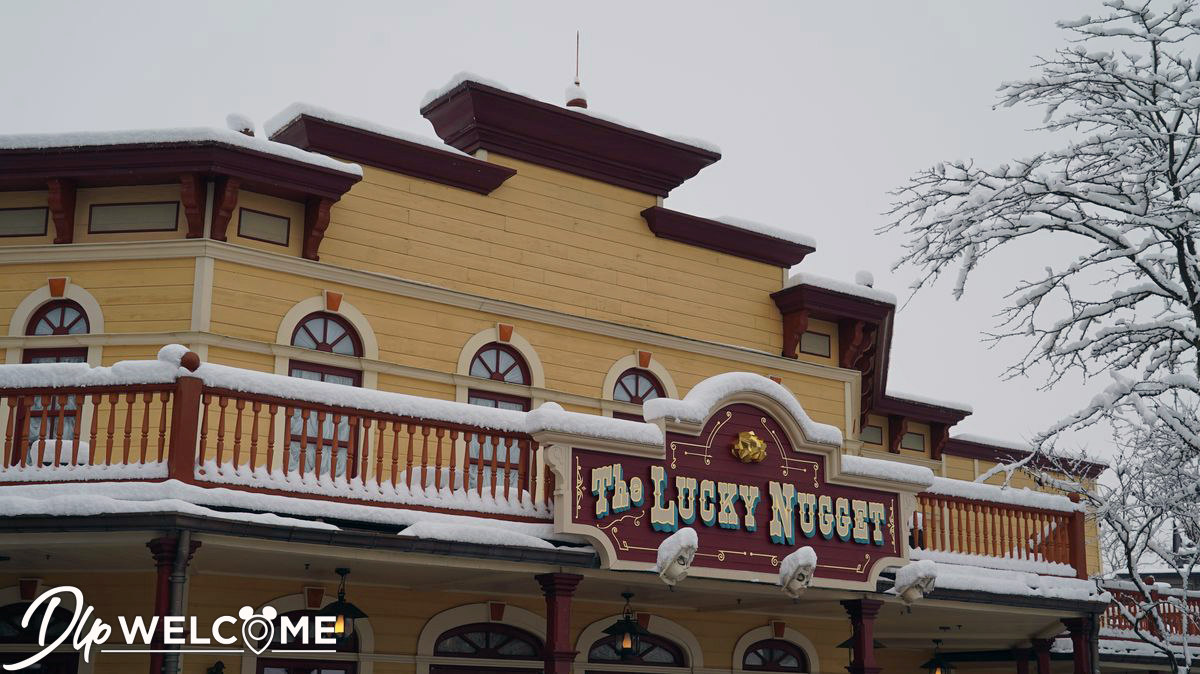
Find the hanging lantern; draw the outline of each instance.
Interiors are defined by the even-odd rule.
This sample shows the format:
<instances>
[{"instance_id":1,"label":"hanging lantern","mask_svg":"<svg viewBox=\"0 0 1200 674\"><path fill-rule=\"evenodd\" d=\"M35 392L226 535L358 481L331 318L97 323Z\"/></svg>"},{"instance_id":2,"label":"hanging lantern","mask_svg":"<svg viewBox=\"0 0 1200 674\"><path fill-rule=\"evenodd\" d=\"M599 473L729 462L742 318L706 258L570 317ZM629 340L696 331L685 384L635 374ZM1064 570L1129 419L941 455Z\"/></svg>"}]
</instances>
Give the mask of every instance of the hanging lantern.
<instances>
[{"instance_id":1,"label":"hanging lantern","mask_svg":"<svg viewBox=\"0 0 1200 674\"><path fill-rule=\"evenodd\" d=\"M615 649L621 660L629 660L640 651L641 636L651 633L640 625L629 601L634 597L632 593L626 592L621 594L625 601L622 617L602 632L615 637Z\"/></svg>"},{"instance_id":2,"label":"hanging lantern","mask_svg":"<svg viewBox=\"0 0 1200 674\"><path fill-rule=\"evenodd\" d=\"M933 658L921 666L931 674L953 674L954 668L953 664L947 659L940 654L940 647L943 641L939 639L933 640L935 646Z\"/></svg>"},{"instance_id":3,"label":"hanging lantern","mask_svg":"<svg viewBox=\"0 0 1200 674\"><path fill-rule=\"evenodd\" d=\"M351 572L348 568L339 568L335 571L340 577L337 600L322 609L318 615L325 616L331 616L335 618L334 627L334 634L339 642L344 642L354 634L355 620L368 617L362 610L345 599L346 576Z\"/></svg>"}]
</instances>

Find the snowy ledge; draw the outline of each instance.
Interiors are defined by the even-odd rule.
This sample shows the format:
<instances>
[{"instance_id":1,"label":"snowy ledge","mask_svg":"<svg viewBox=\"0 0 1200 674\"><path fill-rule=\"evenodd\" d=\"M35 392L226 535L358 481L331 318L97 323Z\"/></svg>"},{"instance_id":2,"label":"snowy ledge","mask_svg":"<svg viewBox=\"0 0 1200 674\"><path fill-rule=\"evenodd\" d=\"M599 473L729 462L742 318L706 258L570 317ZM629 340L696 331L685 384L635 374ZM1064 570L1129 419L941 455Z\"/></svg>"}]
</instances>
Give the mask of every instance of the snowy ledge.
<instances>
[{"instance_id":1,"label":"snowy ledge","mask_svg":"<svg viewBox=\"0 0 1200 674\"><path fill-rule=\"evenodd\" d=\"M895 306L897 302L897 298L894 294L861 284L833 279L804 272L794 272L788 278L785 284L785 288L806 285Z\"/></svg>"},{"instance_id":2,"label":"snowy ledge","mask_svg":"<svg viewBox=\"0 0 1200 674\"><path fill-rule=\"evenodd\" d=\"M843 454L841 458L841 474L887 481L908 483L923 488L929 487L935 481L935 476L932 470L924 466L908 464L902 462Z\"/></svg>"},{"instance_id":3,"label":"snowy ledge","mask_svg":"<svg viewBox=\"0 0 1200 674\"><path fill-rule=\"evenodd\" d=\"M740 393L755 393L769 397L781 405L795 418L806 438L809 442L840 447L843 439L840 429L834 426L813 421L790 392L781 385L761 375L745 372L730 372L707 378L694 386L682 400L662 398L646 401L643 407L644 417L647 421L670 420L683 423L703 424L719 404Z\"/></svg>"},{"instance_id":4,"label":"snowy ledge","mask_svg":"<svg viewBox=\"0 0 1200 674\"><path fill-rule=\"evenodd\" d=\"M272 137L303 115L340 125L362 130L382 136L420 145L451 154L463 156L470 156L458 149L444 143L440 140L404 131L383 125L364 119L335 112L328 109L302 102L295 102L264 122L264 132L268 137Z\"/></svg>"},{"instance_id":5,"label":"snowy ledge","mask_svg":"<svg viewBox=\"0 0 1200 674\"><path fill-rule=\"evenodd\" d=\"M1034 597L1078 601L1107 602L1112 598L1109 593L1099 591L1094 582L1082 579L1039 575L1035 573L1012 570L1003 570L937 562L937 589L977 592L1000 595Z\"/></svg>"},{"instance_id":6,"label":"snowy ledge","mask_svg":"<svg viewBox=\"0 0 1200 674\"><path fill-rule=\"evenodd\" d=\"M890 388L885 392L887 397L920 404L951 409L967 413L969 414L974 412L972 405L966 403L917 394L898 391Z\"/></svg>"},{"instance_id":7,"label":"snowy ledge","mask_svg":"<svg viewBox=\"0 0 1200 674\"><path fill-rule=\"evenodd\" d=\"M40 134L0 135L0 150L38 150L112 146L192 144L212 143L259 152L348 174L361 177L362 169L358 165L344 162L319 154L307 151L288 145L246 135L230 129L196 127L98 132L73 132L53 134Z\"/></svg>"},{"instance_id":8,"label":"snowy ledge","mask_svg":"<svg viewBox=\"0 0 1200 674\"><path fill-rule=\"evenodd\" d=\"M794 231L771 225L737 217L725 215L711 219L719 222L740 229L789 242L813 248L817 248L817 242L813 237Z\"/></svg>"},{"instance_id":9,"label":"snowy ledge","mask_svg":"<svg viewBox=\"0 0 1200 674\"><path fill-rule=\"evenodd\" d=\"M948 564L1002 570L1075 578L1076 571L1071 565L1051 562L1019 559L918 549L910 549L910 558L916 560L929 560Z\"/></svg>"},{"instance_id":10,"label":"snowy ledge","mask_svg":"<svg viewBox=\"0 0 1200 674\"><path fill-rule=\"evenodd\" d=\"M1064 512L1084 511L1083 506L1072 502L1067 496L1034 491L1027 488L1014 488L940 477L936 477L930 487L926 490L928 493L989 502Z\"/></svg>"}]
</instances>

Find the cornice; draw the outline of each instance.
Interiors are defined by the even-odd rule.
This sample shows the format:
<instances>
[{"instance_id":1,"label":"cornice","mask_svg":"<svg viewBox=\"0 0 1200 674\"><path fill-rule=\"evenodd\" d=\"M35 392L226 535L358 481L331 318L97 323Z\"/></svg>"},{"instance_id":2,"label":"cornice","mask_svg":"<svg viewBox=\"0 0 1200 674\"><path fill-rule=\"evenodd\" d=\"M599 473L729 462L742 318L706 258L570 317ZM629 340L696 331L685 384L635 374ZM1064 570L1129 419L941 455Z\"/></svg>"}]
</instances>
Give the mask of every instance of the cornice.
<instances>
[{"instance_id":1,"label":"cornice","mask_svg":"<svg viewBox=\"0 0 1200 674\"><path fill-rule=\"evenodd\" d=\"M706 218L699 217L657 206L644 210L641 214L654 234L658 237L785 268L798 264L809 254L815 251L814 247L774 237Z\"/></svg>"}]
</instances>

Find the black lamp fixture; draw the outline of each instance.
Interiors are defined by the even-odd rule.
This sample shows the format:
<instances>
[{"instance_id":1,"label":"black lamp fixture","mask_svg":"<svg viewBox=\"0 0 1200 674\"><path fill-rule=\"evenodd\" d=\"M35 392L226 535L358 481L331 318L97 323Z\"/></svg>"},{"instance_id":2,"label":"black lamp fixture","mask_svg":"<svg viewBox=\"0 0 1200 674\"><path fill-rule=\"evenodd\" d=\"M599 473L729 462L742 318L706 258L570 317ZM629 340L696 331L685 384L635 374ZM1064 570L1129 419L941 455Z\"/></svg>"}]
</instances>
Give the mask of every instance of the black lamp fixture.
<instances>
[{"instance_id":1,"label":"black lamp fixture","mask_svg":"<svg viewBox=\"0 0 1200 674\"><path fill-rule=\"evenodd\" d=\"M635 614L632 609L630 601L634 595L629 592L624 592L621 596L626 599L621 618L602 632L606 634L616 636L615 649L621 660L628 660L638 653L641 637L651 633L640 625Z\"/></svg>"},{"instance_id":2,"label":"black lamp fixture","mask_svg":"<svg viewBox=\"0 0 1200 674\"><path fill-rule=\"evenodd\" d=\"M334 634L338 641L342 642L353 636L355 620L368 617L363 611L345 599L346 578L351 570L347 568L336 568L336 572L340 577L337 600L323 608L320 612L320 616L331 616L335 617Z\"/></svg>"},{"instance_id":3,"label":"black lamp fixture","mask_svg":"<svg viewBox=\"0 0 1200 674\"><path fill-rule=\"evenodd\" d=\"M953 674L954 668L953 664L940 653L940 648L943 641L939 639L933 639L934 647L934 657L921 666L931 674Z\"/></svg>"}]
</instances>

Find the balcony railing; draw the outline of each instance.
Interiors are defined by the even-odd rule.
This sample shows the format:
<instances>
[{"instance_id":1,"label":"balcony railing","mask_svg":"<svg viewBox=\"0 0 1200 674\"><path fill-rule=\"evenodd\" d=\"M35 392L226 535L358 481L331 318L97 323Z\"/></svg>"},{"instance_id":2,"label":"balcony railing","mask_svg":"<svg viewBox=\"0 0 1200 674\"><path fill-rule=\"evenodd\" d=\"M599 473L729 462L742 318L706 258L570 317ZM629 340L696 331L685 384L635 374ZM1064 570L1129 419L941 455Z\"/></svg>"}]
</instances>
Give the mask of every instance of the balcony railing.
<instances>
[{"instance_id":1,"label":"balcony railing","mask_svg":"<svg viewBox=\"0 0 1200 674\"><path fill-rule=\"evenodd\" d=\"M1181 641L1184 636L1184 626L1186 621L1186 633L1193 646L1200 635L1200 598L1195 591L1184 593L1181 589L1152 587L1149 599L1130 583L1117 581L1105 584L1105 589L1114 596L1101 618L1101 627L1108 637L1137 639L1136 632L1128 615L1136 616L1144 614L1138 608L1152 602L1157 606L1156 612L1161 616L1165 634L1158 628L1154 619L1148 613L1139 621L1142 632L1170 641Z\"/></svg>"},{"instance_id":2,"label":"balcony railing","mask_svg":"<svg viewBox=\"0 0 1200 674\"><path fill-rule=\"evenodd\" d=\"M555 481L540 445L526 429L535 428L586 446L591 437L573 436L574 429L598 422L597 417L551 410L563 418L560 430L549 427L545 415L532 426L528 421L546 408L526 413L337 385L208 364L180 347L166 347L158 360L122 362L110 368L91 368L83 364L3 366L0 370L0 437L4 441L0 483L177 480L191 485L391 507L470 513L531 521L551 520ZM1063 575L1087 576L1082 512L1064 497L1026 492L1019 499L992 487L938 478L932 490L917 495L908 541L915 557ZM629 441L631 431L647 449L663 442L660 431L651 425L604 418L614 434L609 440Z\"/></svg>"}]
</instances>

